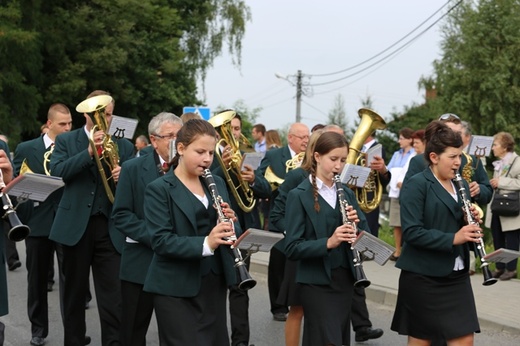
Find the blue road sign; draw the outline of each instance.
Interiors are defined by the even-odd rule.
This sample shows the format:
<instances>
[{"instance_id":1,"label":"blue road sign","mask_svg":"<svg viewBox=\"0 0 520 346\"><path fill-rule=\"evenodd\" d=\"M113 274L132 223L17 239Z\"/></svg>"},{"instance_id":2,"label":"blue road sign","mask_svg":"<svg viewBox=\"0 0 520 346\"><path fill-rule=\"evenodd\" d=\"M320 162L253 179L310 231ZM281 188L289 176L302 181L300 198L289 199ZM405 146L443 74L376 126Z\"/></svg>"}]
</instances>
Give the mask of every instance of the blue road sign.
<instances>
[{"instance_id":1,"label":"blue road sign","mask_svg":"<svg viewBox=\"0 0 520 346\"><path fill-rule=\"evenodd\" d=\"M210 108L208 107L183 107L183 113L187 113L191 112L192 113L199 114L203 119L208 120L210 119L211 113Z\"/></svg>"}]
</instances>

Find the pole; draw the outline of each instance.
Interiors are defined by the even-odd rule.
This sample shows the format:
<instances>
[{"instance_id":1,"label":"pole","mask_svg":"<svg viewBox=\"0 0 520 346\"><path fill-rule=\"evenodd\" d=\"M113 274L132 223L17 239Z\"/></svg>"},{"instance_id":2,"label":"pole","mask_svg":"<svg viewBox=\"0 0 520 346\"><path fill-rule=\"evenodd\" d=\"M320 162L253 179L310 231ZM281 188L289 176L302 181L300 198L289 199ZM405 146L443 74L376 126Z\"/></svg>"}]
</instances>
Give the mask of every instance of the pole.
<instances>
[{"instance_id":1,"label":"pole","mask_svg":"<svg viewBox=\"0 0 520 346\"><path fill-rule=\"evenodd\" d=\"M296 95L296 121L297 123L301 122L301 106L302 86L302 71L298 69L297 75L297 79L296 88L297 86Z\"/></svg>"}]
</instances>

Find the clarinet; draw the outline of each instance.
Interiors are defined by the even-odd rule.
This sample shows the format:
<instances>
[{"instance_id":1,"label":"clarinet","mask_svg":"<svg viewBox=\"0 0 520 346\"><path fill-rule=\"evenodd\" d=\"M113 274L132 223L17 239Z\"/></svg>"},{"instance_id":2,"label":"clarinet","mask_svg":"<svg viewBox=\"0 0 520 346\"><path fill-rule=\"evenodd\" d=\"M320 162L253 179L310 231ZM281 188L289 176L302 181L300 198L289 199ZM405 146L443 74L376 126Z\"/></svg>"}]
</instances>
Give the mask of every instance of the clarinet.
<instances>
[{"instance_id":1,"label":"clarinet","mask_svg":"<svg viewBox=\"0 0 520 346\"><path fill-rule=\"evenodd\" d=\"M244 290L248 290L252 288L256 285L256 281L252 279L247 269L239 249L232 244L230 249L234 258L234 265L237 271L240 283L238 284L238 288ZM212 197L213 204L217 211L219 222L227 222L232 224L231 220L225 216L221 205L223 200L217 189L214 179L210 170L206 168L203 173L203 177ZM224 238L224 240L230 240L234 242L238 239L234 236Z\"/></svg>"},{"instance_id":2,"label":"clarinet","mask_svg":"<svg viewBox=\"0 0 520 346\"><path fill-rule=\"evenodd\" d=\"M357 233L357 228L356 224L348 219L347 213L346 209L349 205L345 197L345 191L344 191L340 176L336 174L333 179L335 185L338 198L342 215L342 219L344 224L351 225ZM364 272L360 255L358 251L351 244L351 250L352 250L356 281L353 286L367 288L371 283L367 278Z\"/></svg>"},{"instance_id":3,"label":"clarinet","mask_svg":"<svg viewBox=\"0 0 520 346\"><path fill-rule=\"evenodd\" d=\"M468 224L473 225L478 225L478 223L475 219L472 213L470 208L472 204L468 196L460 174L456 172L454 182L456 185L461 198L463 203L463 210L467 219ZM481 261L481 268L483 273L484 279L483 285L486 286L494 284L497 282L497 279L492 277L491 272L489 268L489 263L484 258L486 255L484 242L482 236L476 246L477 254Z\"/></svg>"}]
</instances>

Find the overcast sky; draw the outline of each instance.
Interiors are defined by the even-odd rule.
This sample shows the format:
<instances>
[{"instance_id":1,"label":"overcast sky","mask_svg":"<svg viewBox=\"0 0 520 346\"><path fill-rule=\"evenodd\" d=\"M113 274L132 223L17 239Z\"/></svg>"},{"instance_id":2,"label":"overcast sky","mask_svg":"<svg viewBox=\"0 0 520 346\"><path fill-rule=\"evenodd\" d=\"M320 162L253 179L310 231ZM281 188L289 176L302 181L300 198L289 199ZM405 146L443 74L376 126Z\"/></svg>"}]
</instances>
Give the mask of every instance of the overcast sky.
<instances>
[{"instance_id":1,"label":"overcast sky","mask_svg":"<svg viewBox=\"0 0 520 346\"><path fill-rule=\"evenodd\" d=\"M263 107L257 122L264 123L267 129L282 128L296 119L296 87L287 80L276 78L275 72L294 82L298 70L303 70L303 83L316 85L303 89L312 91L302 98L301 112L302 122L311 127L318 122L325 123L337 95L341 94L345 101L347 117L352 125L362 100L369 95L373 101L373 109L389 120L390 112L403 110L403 106L424 101L424 91L418 89L419 78L432 74L432 62L440 57L441 21L393 57L352 77L345 77L375 63L431 25L445 13L456 1L452 1L417 31L392 49L358 68L341 73L321 77L316 75L330 74L349 68L375 56L404 37L446 4L449 0L431 0L427 1L409 0L322 0L318 1L302 0L252 0L247 2L251 9L252 21L248 23L243 44L241 71L233 66L229 55L225 54L217 59L209 71L205 85L207 106L213 110L220 106L230 107L241 98L249 108ZM341 78L346 78L338 82L328 83ZM201 91L198 97L205 98Z\"/></svg>"}]
</instances>

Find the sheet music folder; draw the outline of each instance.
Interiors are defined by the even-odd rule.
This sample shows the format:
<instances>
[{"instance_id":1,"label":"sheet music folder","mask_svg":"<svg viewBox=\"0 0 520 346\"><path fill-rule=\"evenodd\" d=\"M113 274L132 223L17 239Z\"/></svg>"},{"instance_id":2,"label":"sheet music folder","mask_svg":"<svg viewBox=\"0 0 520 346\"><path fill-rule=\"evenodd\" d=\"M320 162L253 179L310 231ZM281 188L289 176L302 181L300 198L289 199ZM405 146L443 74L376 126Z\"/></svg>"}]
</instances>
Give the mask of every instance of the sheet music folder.
<instances>
[{"instance_id":1,"label":"sheet music folder","mask_svg":"<svg viewBox=\"0 0 520 346\"><path fill-rule=\"evenodd\" d=\"M382 266L387 262L396 249L382 240L363 230L352 245L354 249L358 250L358 252L366 257L374 260L378 264Z\"/></svg>"},{"instance_id":2,"label":"sheet music folder","mask_svg":"<svg viewBox=\"0 0 520 346\"><path fill-rule=\"evenodd\" d=\"M3 190L4 193L17 197L20 199L25 200L29 199L34 201L41 202L45 201L50 194L55 191L64 186L64 183L61 177L56 177L33 173L26 173L26 174L19 176L11 181Z\"/></svg>"},{"instance_id":3,"label":"sheet music folder","mask_svg":"<svg viewBox=\"0 0 520 346\"><path fill-rule=\"evenodd\" d=\"M274 245L280 240L284 238L283 234L279 233L261 230L259 229L250 228L238 239L240 240L238 246L240 250L245 250L252 253L260 251L263 252L269 252Z\"/></svg>"},{"instance_id":4,"label":"sheet music folder","mask_svg":"<svg viewBox=\"0 0 520 346\"><path fill-rule=\"evenodd\" d=\"M520 257L520 252L518 251L506 249L501 248L494 251L484 256L484 259L489 262L495 262L507 263L511 261Z\"/></svg>"}]
</instances>

